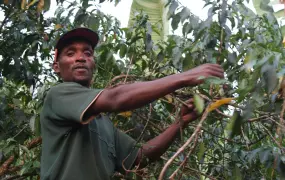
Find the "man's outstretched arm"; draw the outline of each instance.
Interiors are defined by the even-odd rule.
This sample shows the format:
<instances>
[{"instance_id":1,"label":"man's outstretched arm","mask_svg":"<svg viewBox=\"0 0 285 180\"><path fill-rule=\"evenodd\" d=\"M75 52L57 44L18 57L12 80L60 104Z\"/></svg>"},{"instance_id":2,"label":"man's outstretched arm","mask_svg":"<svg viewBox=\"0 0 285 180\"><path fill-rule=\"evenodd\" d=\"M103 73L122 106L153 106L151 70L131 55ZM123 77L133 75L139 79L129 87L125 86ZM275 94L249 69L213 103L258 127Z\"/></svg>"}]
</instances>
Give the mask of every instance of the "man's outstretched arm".
<instances>
[{"instance_id":1,"label":"man's outstretched arm","mask_svg":"<svg viewBox=\"0 0 285 180\"><path fill-rule=\"evenodd\" d=\"M159 79L153 81L133 83L134 84L120 85L120 86L104 90L101 94L87 111L88 115L92 115L97 114L101 112L117 112L135 109L147 104L174 91L183 87L190 86L194 86L203 83L203 80L199 77L204 77L206 78L212 76L223 78L224 72L220 65L214 64L205 64L179 74L172 75Z\"/></svg>"},{"instance_id":2,"label":"man's outstretched arm","mask_svg":"<svg viewBox=\"0 0 285 180\"><path fill-rule=\"evenodd\" d=\"M166 151L173 142L179 133L180 127L180 125L177 120L177 123L175 123L170 126L162 133L153 139L149 141L145 144L143 146L139 151L137 158L135 162L135 165L140 165L140 167L142 167L146 165L144 160L143 160L145 157L152 161L158 160L162 154ZM195 108L193 104L193 99L191 99L186 102L188 105L188 107L184 106L182 107L181 112L181 117L184 123L183 128L185 127L191 122L197 119L198 116L194 108Z\"/></svg>"}]
</instances>

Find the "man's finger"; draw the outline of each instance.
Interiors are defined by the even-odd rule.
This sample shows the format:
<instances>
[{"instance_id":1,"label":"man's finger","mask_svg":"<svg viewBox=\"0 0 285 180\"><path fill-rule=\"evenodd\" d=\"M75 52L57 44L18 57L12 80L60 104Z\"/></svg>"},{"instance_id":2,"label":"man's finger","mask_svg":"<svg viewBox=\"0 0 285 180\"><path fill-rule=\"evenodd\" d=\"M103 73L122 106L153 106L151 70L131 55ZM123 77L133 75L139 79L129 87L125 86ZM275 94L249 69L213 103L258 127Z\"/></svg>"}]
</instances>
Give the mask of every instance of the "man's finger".
<instances>
[{"instance_id":1,"label":"man's finger","mask_svg":"<svg viewBox=\"0 0 285 180\"><path fill-rule=\"evenodd\" d=\"M193 104L188 104L187 107L188 110L193 110L194 106Z\"/></svg>"},{"instance_id":2,"label":"man's finger","mask_svg":"<svg viewBox=\"0 0 285 180\"><path fill-rule=\"evenodd\" d=\"M189 104L194 102L194 99L192 98L189 99L184 102L187 104Z\"/></svg>"},{"instance_id":3,"label":"man's finger","mask_svg":"<svg viewBox=\"0 0 285 180\"><path fill-rule=\"evenodd\" d=\"M221 77L219 78L224 78L224 73L223 72L213 71L210 73L212 76Z\"/></svg>"}]
</instances>

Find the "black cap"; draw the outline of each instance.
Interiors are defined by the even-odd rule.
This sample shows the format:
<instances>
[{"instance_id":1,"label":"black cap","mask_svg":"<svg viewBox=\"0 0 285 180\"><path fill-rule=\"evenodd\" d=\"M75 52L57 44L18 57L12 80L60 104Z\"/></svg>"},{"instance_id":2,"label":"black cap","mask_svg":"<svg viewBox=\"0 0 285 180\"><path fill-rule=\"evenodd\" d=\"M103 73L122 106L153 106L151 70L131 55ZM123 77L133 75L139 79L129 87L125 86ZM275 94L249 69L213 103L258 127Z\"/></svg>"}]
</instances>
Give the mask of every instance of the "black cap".
<instances>
[{"instance_id":1,"label":"black cap","mask_svg":"<svg viewBox=\"0 0 285 180\"><path fill-rule=\"evenodd\" d=\"M66 43L70 41L78 38L79 39L84 39L89 42L93 49L95 48L99 40L99 38L98 34L90 29L86 28L77 28L70 31L69 31L61 36L59 40L58 40L56 45L55 48L56 49L59 51L61 51L66 45Z\"/></svg>"}]
</instances>

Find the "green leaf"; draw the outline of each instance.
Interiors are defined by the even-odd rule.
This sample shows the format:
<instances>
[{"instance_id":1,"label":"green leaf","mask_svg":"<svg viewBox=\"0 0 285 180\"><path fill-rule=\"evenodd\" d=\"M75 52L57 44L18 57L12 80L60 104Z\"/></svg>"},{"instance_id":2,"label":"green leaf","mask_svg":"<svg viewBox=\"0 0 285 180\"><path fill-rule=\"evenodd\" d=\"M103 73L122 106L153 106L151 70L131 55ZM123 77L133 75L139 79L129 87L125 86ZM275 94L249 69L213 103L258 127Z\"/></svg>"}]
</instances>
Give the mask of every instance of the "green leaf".
<instances>
[{"instance_id":1,"label":"green leaf","mask_svg":"<svg viewBox=\"0 0 285 180\"><path fill-rule=\"evenodd\" d=\"M226 79L221 79L217 77L209 77L205 79L205 83L208 84L213 84L217 85L229 83ZM204 77L199 78L202 79L204 79Z\"/></svg>"},{"instance_id":2,"label":"green leaf","mask_svg":"<svg viewBox=\"0 0 285 180\"><path fill-rule=\"evenodd\" d=\"M183 35L185 36L191 32L192 27L190 23L186 22L187 23L184 23L182 30Z\"/></svg>"},{"instance_id":3,"label":"green leaf","mask_svg":"<svg viewBox=\"0 0 285 180\"><path fill-rule=\"evenodd\" d=\"M31 117L30 119L29 126L30 124L30 128L34 133L35 129L35 123L36 115L35 115Z\"/></svg>"},{"instance_id":4,"label":"green leaf","mask_svg":"<svg viewBox=\"0 0 285 180\"><path fill-rule=\"evenodd\" d=\"M173 1L169 7L169 10L168 12L171 16L173 14L178 6L178 2L177 1Z\"/></svg>"},{"instance_id":5,"label":"green leaf","mask_svg":"<svg viewBox=\"0 0 285 180\"><path fill-rule=\"evenodd\" d=\"M151 51L153 47L153 43L152 39L151 34L146 34L146 52L147 52Z\"/></svg>"},{"instance_id":6,"label":"green leaf","mask_svg":"<svg viewBox=\"0 0 285 180\"><path fill-rule=\"evenodd\" d=\"M236 52L232 52L234 53L228 53L228 61L233 64L235 64L237 60L237 56Z\"/></svg>"},{"instance_id":7,"label":"green leaf","mask_svg":"<svg viewBox=\"0 0 285 180\"><path fill-rule=\"evenodd\" d=\"M40 136L41 134L41 129L40 118L38 115L35 120L35 127L34 125L35 129L35 134L36 136Z\"/></svg>"},{"instance_id":8,"label":"green leaf","mask_svg":"<svg viewBox=\"0 0 285 180\"><path fill-rule=\"evenodd\" d=\"M222 27L225 25L227 17L228 12L227 11L227 1L225 0L222 1L221 12L219 14L218 19L219 17L219 22Z\"/></svg>"},{"instance_id":9,"label":"green leaf","mask_svg":"<svg viewBox=\"0 0 285 180\"><path fill-rule=\"evenodd\" d=\"M164 60L164 55L163 51L160 51L157 56L157 62L160 63Z\"/></svg>"},{"instance_id":10,"label":"green leaf","mask_svg":"<svg viewBox=\"0 0 285 180\"><path fill-rule=\"evenodd\" d=\"M262 164L263 162L263 164L266 163L268 161L272 161L273 159L272 148L267 148L263 149L263 150L259 152L259 158Z\"/></svg>"},{"instance_id":11,"label":"green leaf","mask_svg":"<svg viewBox=\"0 0 285 180\"><path fill-rule=\"evenodd\" d=\"M9 146L4 148L3 151L4 156L6 156L12 152L12 150L13 152L16 146L14 145L9 145Z\"/></svg>"},{"instance_id":12,"label":"green leaf","mask_svg":"<svg viewBox=\"0 0 285 180\"><path fill-rule=\"evenodd\" d=\"M259 152L263 150L263 148L259 148L255 149L250 152L249 153L247 157L248 158L248 162L251 163L252 163L252 161L258 157Z\"/></svg>"},{"instance_id":13,"label":"green leaf","mask_svg":"<svg viewBox=\"0 0 285 180\"><path fill-rule=\"evenodd\" d=\"M260 4L260 8L265 11L267 11L273 13L274 11L271 5L270 7L268 4L270 1L268 0L262 0Z\"/></svg>"},{"instance_id":14,"label":"green leaf","mask_svg":"<svg viewBox=\"0 0 285 180\"><path fill-rule=\"evenodd\" d=\"M177 13L177 14L173 16L171 23L172 29L175 30L178 28L178 25L180 21L180 17L181 18L179 13Z\"/></svg>"},{"instance_id":15,"label":"green leaf","mask_svg":"<svg viewBox=\"0 0 285 180\"><path fill-rule=\"evenodd\" d=\"M190 15L190 10L186 7L185 7L181 10L180 15L182 24Z\"/></svg>"},{"instance_id":16,"label":"green leaf","mask_svg":"<svg viewBox=\"0 0 285 180\"><path fill-rule=\"evenodd\" d=\"M270 93L274 90L278 83L277 73L276 72L276 68L273 67L275 66L269 65L264 65L262 68L261 72L263 73L263 77L265 81L267 92Z\"/></svg>"},{"instance_id":17,"label":"green leaf","mask_svg":"<svg viewBox=\"0 0 285 180\"><path fill-rule=\"evenodd\" d=\"M242 176L240 169L237 165L235 165L233 171L233 178L232 176L233 180L242 180L243 179Z\"/></svg>"},{"instance_id":18,"label":"green leaf","mask_svg":"<svg viewBox=\"0 0 285 180\"><path fill-rule=\"evenodd\" d=\"M44 10L47 11L50 9L50 3L51 5L50 0L45 0L44 3Z\"/></svg>"},{"instance_id":19,"label":"green leaf","mask_svg":"<svg viewBox=\"0 0 285 180\"><path fill-rule=\"evenodd\" d=\"M242 122L243 122L242 117L239 111L235 111L231 119L228 123L226 128L229 132L229 138L232 138L236 136L241 134L241 130Z\"/></svg>"},{"instance_id":20,"label":"green leaf","mask_svg":"<svg viewBox=\"0 0 285 180\"><path fill-rule=\"evenodd\" d=\"M87 7L88 9L88 1L90 0L81 0L82 2L82 7L86 9Z\"/></svg>"},{"instance_id":21,"label":"green leaf","mask_svg":"<svg viewBox=\"0 0 285 180\"><path fill-rule=\"evenodd\" d=\"M38 168L40 168L40 162L36 160L33 162L33 167Z\"/></svg>"},{"instance_id":22,"label":"green leaf","mask_svg":"<svg viewBox=\"0 0 285 180\"><path fill-rule=\"evenodd\" d=\"M89 16L88 20L87 23L88 21L88 26L92 29L96 31L98 30L100 22L100 19L94 16Z\"/></svg>"},{"instance_id":23,"label":"green leaf","mask_svg":"<svg viewBox=\"0 0 285 180\"><path fill-rule=\"evenodd\" d=\"M190 23L193 29L196 29L194 30L198 29L199 25L199 18L197 16L193 15L191 15L190 18Z\"/></svg>"},{"instance_id":24,"label":"green leaf","mask_svg":"<svg viewBox=\"0 0 285 180\"><path fill-rule=\"evenodd\" d=\"M284 179L285 177L285 170L284 172L285 168L285 164L283 160L281 158L282 156L278 154L277 156L276 154L277 158L277 164L276 162L277 166L276 168L277 170L280 174L280 176L281 178L279 179Z\"/></svg>"},{"instance_id":25,"label":"green leaf","mask_svg":"<svg viewBox=\"0 0 285 180\"><path fill-rule=\"evenodd\" d=\"M200 95L194 94L194 103L197 110L200 115L202 112L203 112L205 104L204 101L204 99L199 96Z\"/></svg>"},{"instance_id":26,"label":"green leaf","mask_svg":"<svg viewBox=\"0 0 285 180\"><path fill-rule=\"evenodd\" d=\"M181 69L182 63L180 60L180 59L182 55L182 53L179 47L175 47L174 49L173 47L172 54L172 58L173 64L177 69Z\"/></svg>"},{"instance_id":27,"label":"green leaf","mask_svg":"<svg viewBox=\"0 0 285 180\"><path fill-rule=\"evenodd\" d=\"M20 172L20 175L22 175L28 172L29 172L29 171L33 164L33 162L28 162L24 164Z\"/></svg>"},{"instance_id":28,"label":"green leaf","mask_svg":"<svg viewBox=\"0 0 285 180\"><path fill-rule=\"evenodd\" d=\"M26 147L27 146L19 145L22 150L23 150L28 154L30 152L28 148Z\"/></svg>"},{"instance_id":29,"label":"green leaf","mask_svg":"<svg viewBox=\"0 0 285 180\"><path fill-rule=\"evenodd\" d=\"M127 52L127 46L125 44L121 44L120 47L120 53L119 51L120 58L126 57L125 56Z\"/></svg>"},{"instance_id":30,"label":"green leaf","mask_svg":"<svg viewBox=\"0 0 285 180\"><path fill-rule=\"evenodd\" d=\"M197 157L198 157L198 161L201 161L206 150L205 145L202 141L199 146L199 149Z\"/></svg>"},{"instance_id":31,"label":"green leaf","mask_svg":"<svg viewBox=\"0 0 285 180\"><path fill-rule=\"evenodd\" d=\"M187 54L183 61L183 71L186 71L194 67L194 64L192 56L189 54Z\"/></svg>"}]
</instances>

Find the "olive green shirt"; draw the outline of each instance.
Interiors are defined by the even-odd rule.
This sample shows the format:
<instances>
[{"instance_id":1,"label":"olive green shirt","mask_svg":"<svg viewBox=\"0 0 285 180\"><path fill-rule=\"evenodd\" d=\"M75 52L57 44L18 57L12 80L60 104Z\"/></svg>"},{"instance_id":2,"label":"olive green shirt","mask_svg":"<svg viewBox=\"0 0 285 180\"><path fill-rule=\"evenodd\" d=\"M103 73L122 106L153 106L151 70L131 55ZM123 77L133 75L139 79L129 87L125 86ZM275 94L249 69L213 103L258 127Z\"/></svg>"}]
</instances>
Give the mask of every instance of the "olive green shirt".
<instances>
[{"instance_id":1,"label":"olive green shirt","mask_svg":"<svg viewBox=\"0 0 285 180\"><path fill-rule=\"evenodd\" d=\"M137 156L138 148L135 148L135 140L119 130L115 127L107 116L99 115L89 121L83 119L85 112L97 98L102 90L87 88L76 83L72 82L64 82L50 89L45 99L43 108L41 114L41 126L43 142L42 146L41 167L41 180L106 180L111 179L115 171L124 173L124 168L129 169L131 168Z\"/></svg>"}]
</instances>

